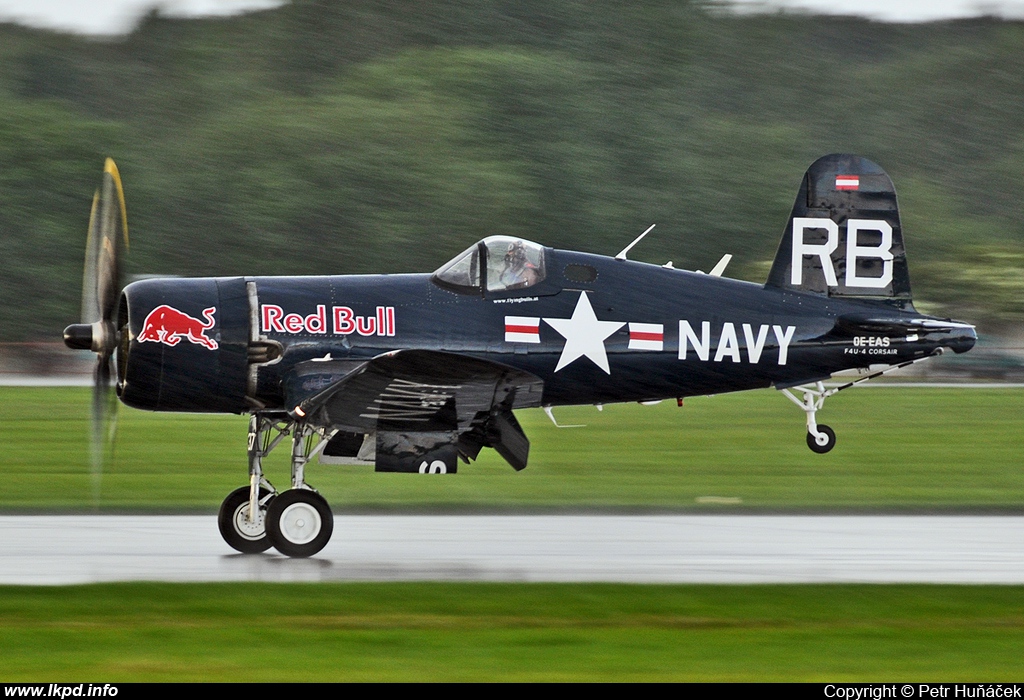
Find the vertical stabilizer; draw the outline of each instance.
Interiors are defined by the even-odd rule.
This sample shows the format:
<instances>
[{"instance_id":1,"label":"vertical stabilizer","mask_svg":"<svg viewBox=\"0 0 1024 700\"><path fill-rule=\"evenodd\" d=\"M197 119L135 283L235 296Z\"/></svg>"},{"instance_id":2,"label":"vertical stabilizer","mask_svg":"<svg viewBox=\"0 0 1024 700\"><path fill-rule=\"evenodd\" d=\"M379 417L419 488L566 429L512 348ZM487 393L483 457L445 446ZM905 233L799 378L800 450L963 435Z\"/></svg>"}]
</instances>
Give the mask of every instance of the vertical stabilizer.
<instances>
[{"instance_id":1,"label":"vertical stabilizer","mask_svg":"<svg viewBox=\"0 0 1024 700\"><path fill-rule=\"evenodd\" d=\"M891 179L877 164L859 156L847 154L833 154L817 159L806 172L767 281L766 286L830 296L874 298L888 301L902 307L910 307L912 298L896 195Z\"/></svg>"}]
</instances>

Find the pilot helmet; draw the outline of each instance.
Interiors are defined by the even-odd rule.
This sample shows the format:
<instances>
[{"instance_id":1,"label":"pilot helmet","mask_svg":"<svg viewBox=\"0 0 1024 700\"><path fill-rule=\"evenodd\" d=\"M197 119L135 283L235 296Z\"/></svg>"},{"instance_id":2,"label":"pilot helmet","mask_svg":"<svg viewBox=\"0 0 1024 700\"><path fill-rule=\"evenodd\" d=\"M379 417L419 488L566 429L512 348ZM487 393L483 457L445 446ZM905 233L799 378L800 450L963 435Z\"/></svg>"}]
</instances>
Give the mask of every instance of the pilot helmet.
<instances>
[{"instance_id":1,"label":"pilot helmet","mask_svg":"<svg viewBox=\"0 0 1024 700\"><path fill-rule=\"evenodd\" d=\"M524 263L526 260L526 252L525 247L522 241L516 240L509 244L505 257L505 261L508 263Z\"/></svg>"}]
</instances>

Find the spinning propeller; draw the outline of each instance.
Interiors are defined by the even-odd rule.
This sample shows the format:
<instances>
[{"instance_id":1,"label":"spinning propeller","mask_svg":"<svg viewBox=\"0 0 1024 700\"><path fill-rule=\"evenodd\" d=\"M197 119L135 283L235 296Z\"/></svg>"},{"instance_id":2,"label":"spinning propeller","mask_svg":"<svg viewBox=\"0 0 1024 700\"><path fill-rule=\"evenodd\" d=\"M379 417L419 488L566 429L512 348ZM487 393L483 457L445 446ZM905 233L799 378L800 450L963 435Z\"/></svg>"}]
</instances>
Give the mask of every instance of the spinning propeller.
<instances>
[{"instance_id":1,"label":"spinning propeller","mask_svg":"<svg viewBox=\"0 0 1024 700\"><path fill-rule=\"evenodd\" d=\"M70 349L90 349L97 355L93 386L90 464L92 476L94 502L98 501L103 462L113 440L117 401L111 388L111 363L119 341L116 319L119 296L123 285L120 256L121 240L126 251L129 243L124 194L118 170L113 160L108 158L105 163L102 185L94 195L89 224L83 280L81 323L68 326L64 331L64 342Z\"/></svg>"}]
</instances>

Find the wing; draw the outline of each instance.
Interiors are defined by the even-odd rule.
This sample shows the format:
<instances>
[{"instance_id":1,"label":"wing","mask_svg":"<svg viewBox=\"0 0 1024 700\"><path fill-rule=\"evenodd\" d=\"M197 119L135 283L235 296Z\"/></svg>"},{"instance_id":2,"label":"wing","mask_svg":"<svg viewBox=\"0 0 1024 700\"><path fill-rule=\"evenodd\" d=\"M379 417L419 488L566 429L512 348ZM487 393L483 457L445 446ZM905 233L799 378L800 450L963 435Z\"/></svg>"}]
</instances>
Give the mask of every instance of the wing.
<instances>
[{"instance_id":1,"label":"wing","mask_svg":"<svg viewBox=\"0 0 1024 700\"><path fill-rule=\"evenodd\" d=\"M530 444L514 416L512 409L540 406L543 382L533 374L502 364L458 354L423 350L401 350L381 355L366 361L311 361L299 364L285 382L286 397L292 417L349 434L376 435L377 467L406 472L424 461L426 453L446 445L465 460L474 459L482 446L494 447L516 470L525 468Z\"/></svg>"}]
</instances>

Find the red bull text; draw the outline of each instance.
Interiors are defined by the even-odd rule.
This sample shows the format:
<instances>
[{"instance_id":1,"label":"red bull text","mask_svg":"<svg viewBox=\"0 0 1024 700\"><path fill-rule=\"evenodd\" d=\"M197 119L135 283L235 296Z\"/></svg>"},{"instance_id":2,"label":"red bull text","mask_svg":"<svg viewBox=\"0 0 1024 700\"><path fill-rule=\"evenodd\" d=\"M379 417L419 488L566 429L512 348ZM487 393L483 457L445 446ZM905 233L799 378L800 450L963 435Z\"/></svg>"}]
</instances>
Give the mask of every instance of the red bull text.
<instances>
[{"instance_id":1,"label":"red bull text","mask_svg":"<svg viewBox=\"0 0 1024 700\"><path fill-rule=\"evenodd\" d=\"M330 333L334 335L347 335L355 333L361 336L396 336L395 306L377 306L374 315L362 316L355 314L352 308L345 306L332 306L330 318ZM281 306L264 303L261 307L261 332L268 333L327 335L329 331L327 308L325 304L317 305L315 313L307 315L295 313L285 313Z\"/></svg>"}]
</instances>

